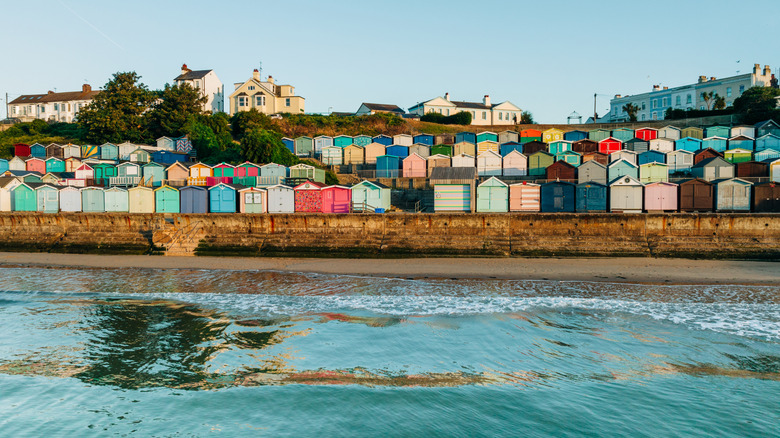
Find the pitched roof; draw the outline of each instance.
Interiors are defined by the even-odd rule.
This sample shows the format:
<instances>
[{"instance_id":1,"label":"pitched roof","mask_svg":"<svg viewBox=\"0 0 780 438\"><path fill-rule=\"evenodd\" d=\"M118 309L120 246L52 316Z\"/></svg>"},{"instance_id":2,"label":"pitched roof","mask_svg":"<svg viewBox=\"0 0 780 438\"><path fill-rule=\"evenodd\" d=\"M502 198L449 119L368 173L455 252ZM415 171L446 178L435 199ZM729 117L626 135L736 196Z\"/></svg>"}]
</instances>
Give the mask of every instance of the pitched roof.
<instances>
[{"instance_id":1,"label":"pitched roof","mask_svg":"<svg viewBox=\"0 0 780 438\"><path fill-rule=\"evenodd\" d=\"M451 102L457 106L457 107L475 109L491 109L492 106L489 106L482 103L476 102L454 101Z\"/></svg>"},{"instance_id":2,"label":"pitched roof","mask_svg":"<svg viewBox=\"0 0 780 438\"><path fill-rule=\"evenodd\" d=\"M191 70L185 73L178 76L173 80L188 80L201 79L207 75L207 74L213 70Z\"/></svg>"},{"instance_id":3,"label":"pitched roof","mask_svg":"<svg viewBox=\"0 0 780 438\"><path fill-rule=\"evenodd\" d=\"M395 112L404 113L405 111L396 105L388 104L367 103L363 102L362 105L373 111L380 111Z\"/></svg>"},{"instance_id":4,"label":"pitched roof","mask_svg":"<svg viewBox=\"0 0 780 438\"><path fill-rule=\"evenodd\" d=\"M476 179L476 167L434 167L431 171L430 180L467 180Z\"/></svg>"},{"instance_id":5,"label":"pitched roof","mask_svg":"<svg viewBox=\"0 0 780 438\"><path fill-rule=\"evenodd\" d=\"M34 104L69 101L86 100L91 100L101 91L92 91L90 88L89 91L61 92L50 92L46 94L28 95L21 95L9 103L9 105L20 104Z\"/></svg>"}]
</instances>

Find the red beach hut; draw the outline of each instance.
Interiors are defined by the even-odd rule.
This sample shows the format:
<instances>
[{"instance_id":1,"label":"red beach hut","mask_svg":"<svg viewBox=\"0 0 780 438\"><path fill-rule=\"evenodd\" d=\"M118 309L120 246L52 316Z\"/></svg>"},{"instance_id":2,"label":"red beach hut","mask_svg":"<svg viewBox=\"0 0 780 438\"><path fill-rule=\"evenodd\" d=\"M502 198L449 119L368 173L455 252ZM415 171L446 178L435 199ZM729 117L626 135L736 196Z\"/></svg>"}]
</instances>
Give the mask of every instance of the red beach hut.
<instances>
[{"instance_id":1,"label":"red beach hut","mask_svg":"<svg viewBox=\"0 0 780 438\"><path fill-rule=\"evenodd\" d=\"M622 142L612 137L603 140L599 142L598 152L609 155L611 153L619 151L622 149Z\"/></svg>"},{"instance_id":2,"label":"red beach hut","mask_svg":"<svg viewBox=\"0 0 780 438\"><path fill-rule=\"evenodd\" d=\"M317 213L322 212L322 195L321 191L324 185L315 182L307 181L294 187L294 198L295 212Z\"/></svg>"}]
</instances>

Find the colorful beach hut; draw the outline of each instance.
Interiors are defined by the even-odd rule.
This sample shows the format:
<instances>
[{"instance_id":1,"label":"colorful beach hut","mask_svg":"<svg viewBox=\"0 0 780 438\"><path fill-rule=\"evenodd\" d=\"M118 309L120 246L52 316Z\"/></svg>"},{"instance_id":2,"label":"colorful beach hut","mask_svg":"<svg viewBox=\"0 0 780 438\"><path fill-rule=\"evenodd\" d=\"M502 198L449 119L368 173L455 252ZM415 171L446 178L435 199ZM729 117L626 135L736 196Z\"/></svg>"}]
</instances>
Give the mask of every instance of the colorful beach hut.
<instances>
[{"instance_id":1,"label":"colorful beach hut","mask_svg":"<svg viewBox=\"0 0 780 438\"><path fill-rule=\"evenodd\" d=\"M321 159L324 164L332 166L339 165L343 164L343 148L336 146L325 146L321 151L322 158Z\"/></svg>"},{"instance_id":2,"label":"colorful beach hut","mask_svg":"<svg viewBox=\"0 0 780 438\"><path fill-rule=\"evenodd\" d=\"M519 133L515 131L510 130L506 130L498 133L498 143L501 144L510 143L515 143L519 144Z\"/></svg>"},{"instance_id":3,"label":"colorful beach hut","mask_svg":"<svg viewBox=\"0 0 780 438\"><path fill-rule=\"evenodd\" d=\"M402 169L404 178L424 178L427 174L427 162L425 158L415 153L413 153L402 160Z\"/></svg>"},{"instance_id":4,"label":"colorful beach hut","mask_svg":"<svg viewBox=\"0 0 780 438\"><path fill-rule=\"evenodd\" d=\"M491 177L477 186L476 193L476 212L494 213L509 212L509 187L507 184L495 177Z\"/></svg>"},{"instance_id":5,"label":"colorful beach hut","mask_svg":"<svg viewBox=\"0 0 780 438\"><path fill-rule=\"evenodd\" d=\"M681 130L681 137L688 137L698 139L703 139L703 130L699 128L695 127L687 127Z\"/></svg>"},{"instance_id":6,"label":"colorful beach hut","mask_svg":"<svg viewBox=\"0 0 780 438\"><path fill-rule=\"evenodd\" d=\"M385 146L389 146L393 144L393 138L390 136L382 134L381 134L372 138L372 142L380 144Z\"/></svg>"},{"instance_id":7,"label":"colorful beach hut","mask_svg":"<svg viewBox=\"0 0 780 438\"><path fill-rule=\"evenodd\" d=\"M548 144L548 152L554 155L565 152L572 151L572 143L564 140L555 141Z\"/></svg>"},{"instance_id":8,"label":"colorful beach hut","mask_svg":"<svg viewBox=\"0 0 780 438\"><path fill-rule=\"evenodd\" d=\"M541 202L540 185L524 181L509 186L509 210L512 212L536 212L540 211Z\"/></svg>"},{"instance_id":9,"label":"colorful beach hut","mask_svg":"<svg viewBox=\"0 0 780 438\"><path fill-rule=\"evenodd\" d=\"M55 157L51 157L46 159L45 164L45 168L46 172L66 172L65 162L61 159Z\"/></svg>"},{"instance_id":10,"label":"colorful beach hut","mask_svg":"<svg viewBox=\"0 0 780 438\"><path fill-rule=\"evenodd\" d=\"M486 150L477 156L477 171L479 176L501 176L502 172L502 157L496 152L492 150Z\"/></svg>"},{"instance_id":11,"label":"colorful beach hut","mask_svg":"<svg viewBox=\"0 0 780 438\"><path fill-rule=\"evenodd\" d=\"M755 147L755 143L753 137L739 136L729 138L728 142L728 146L729 150L734 150L739 149L746 150L752 152Z\"/></svg>"},{"instance_id":12,"label":"colorful beach hut","mask_svg":"<svg viewBox=\"0 0 780 438\"><path fill-rule=\"evenodd\" d=\"M694 164L694 153L686 150L675 150L675 151L668 153L666 157L667 164L669 167L669 172L673 174L677 172L689 172Z\"/></svg>"},{"instance_id":13,"label":"colorful beach hut","mask_svg":"<svg viewBox=\"0 0 780 438\"><path fill-rule=\"evenodd\" d=\"M649 141L658 137L658 130L651 128L642 128L635 131L635 137L642 140L649 142Z\"/></svg>"},{"instance_id":14,"label":"colorful beach hut","mask_svg":"<svg viewBox=\"0 0 780 438\"><path fill-rule=\"evenodd\" d=\"M267 196L268 194L266 189L254 187L246 187L238 190L239 206L239 212L247 214L259 214L267 212L267 202L268 204Z\"/></svg>"},{"instance_id":15,"label":"colorful beach hut","mask_svg":"<svg viewBox=\"0 0 780 438\"><path fill-rule=\"evenodd\" d=\"M180 200L179 191L175 188L165 185L164 185L154 190L155 203L154 208L157 213L180 213Z\"/></svg>"},{"instance_id":16,"label":"colorful beach hut","mask_svg":"<svg viewBox=\"0 0 780 438\"><path fill-rule=\"evenodd\" d=\"M209 193L208 188L201 186L184 186L179 189L180 205L180 212L187 214L198 214L207 213L209 201L208 202Z\"/></svg>"},{"instance_id":17,"label":"colorful beach hut","mask_svg":"<svg viewBox=\"0 0 780 438\"><path fill-rule=\"evenodd\" d=\"M563 139L567 141L574 142L588 138L588 133L584 131L578 130L574 130L572 131L568 131L563 134Z\"/></svg>"},{"instance_id":18,"label":"colorful beach hut","mask_svg":"<svg viewBox=\"0 0 780 438\"><path fill-rule=\"evenodd\" d=\"M589 139L582 139L572 143L571 151L572 150L581 154L592 152L598 152L598 143Z\"/></svg>"},{"instance_id":19,"label":"colorful beach hut","mask_svg":"<svg viewBox=\"0 0 780 438\"><path fill-rule=\"evenodd\" d=\"M604 129L593 129L588 132L588 139L589 139L597 143L610 137L611 133L610 130Z\"/></svg>"},{"instance_id":20,"label":"colorful beach hut","mask_svg":"<svg viewBox=\"0 0 780 438\"><path fill-rule=\"evenodd\" d=\"M735 163L750 161L752 160L752 150L740 148L730 149L724 152L724 159L729 162L734 164Z\"/></svg>"},{"instance_id":21,"label":"colorful beach hut","mask_svg":"<svg viewBox=\"0 0 780 438\"><path fill-rule=\"evenodd\" d=\"M705 128L704 133L705 138L708 137L719 137L726 138L730 137L730 128L723 126L719 126L715 125L717 126L713 126Z\"/></svg>"},{"instance_id":22,"label":"colorful beach hut","mask_svg":"<svg viewBox=\"0 0 780 438\"><path fill-rule=\"evenodd\" d=\"M649 151L656 151L664 153L664 154L675 150L675 142L671 140L663 138L657 138L649 141Z\"/></svg>"},{"instance_id":23,"label":"colorful beach hut","mask_svg":"<svg viewBox=\"0 0 780 438\"><path fill-rule=\"evenodd\" d=\"M38 185L34 183L28 183L24 182L11 189L13 211L24 212L34 212L38 210L36 193L35 189Z\"/></svg>"},{"instance_id":24,"label":"colorful beach hut","mask_svg":"<svg viewBox=\"0 0 780 438\"><path fill-rule=\"evenodd\" d=\"M386 154L386 146L380 143L374 142L365 147L365 164L376 164L378 157Z\"/></svg>"},{"instance_id":25,"label":"colorful beach hut","mask_svg":"<svg viewBox=\"0 0 780 438\"><path fill-rule=\"evenodd\" d=\"M30 146L30 157L44 159L44 161L47 155L46 152L46 147L38 143L34 143L34 144Z\"/></svg>"},{"instance_id":26,"label":"colorful beach hut","mask_svg":"<svg viewBox=\"0 0 780 438\"><path fill-rule=\"evenodd\" d=\"M523 154L517 150L513 150L508 154L503 157L502 164L502 172L503 176L526 176L528 173L528 158Z\"/></svg>"},{"instance_id":27,"label":"colorful beach hut","mask_svg":"<svg viewBox=\"0 0 780 438\"><path fill-rule=\"evenodd\" d=\"M754 212L769 213L780 213L780 184L773 182L767 182L765 183L757 184L753 186L753 191L754 195L752 208Z\"/></svg>"},{"instance_id":28,"label":"colorful beach hut","mask_svg":"<svg viewBox=\"0 0 780 438\"><path fill-rule=\"evenodd\" d=\"M593 182L605 185L607 184L607 167L596 161L592 160L580 165L577 169L577 182L580 184L589 182Z\"/></svg>"},{"instance_id":29,"label":"colorful beach hut","mask_svg":"<svg viewBox=\"0 0 780 438\"><path fill-rule=\"evenodd\" d=\"M295 155L300 156L309 156L313 155L314 151L314 147L313 138L306 136L301 136L294 139L294 145Z\"/></svg>"},{"instance_id":30,"label":"colorful beach hut","mask_svg":"<svg viewBox=\"0 0 780 438\"><path fill-rule=\"evenodd\" d=\"M323 185L315 182L307 181L307 182L300 184L294 188L294 192L295 212L314 213L318 213L322 212L322 195L321 190Z\"/></svg>"},{"instance_id":31,"label":"colorful beach hut","mask_svg":"<svg viewBox=\"0 0 780 438\"><path fill-rule=\"evenodd\" d=\"M474 144L476 144L476 134L472 132L460 132L456 134L455 135L454 142L455 144L463 142L468 142Z\"/></svg>"},{"instance_id":32,"label":"colorful beach hut","mask_svg":"<svg viewBox=\"0 0 780 438\"><path fill-rule=\"evenodd\" d=\"M322 200L322 213L350 213L352 201L351 196L351 190L349 187L338 185L332 185L321 188Z\"/></svg>"},{"instance_id":33,"label":"colorful beach hut","mask_svg":"<svg viewBox=\"0 0 780 438\"><path fill-rule=\"evenodd\" d=\"M440 155L453 156L453 146L455 145L449 144L438 144L431 147L431 155Z\"/></svg>"},{"instance_id":34,"label":"colorful beach hut","mask_svg":"<svg viewBox=\"0 0 780 438\"><path fill-rule=\"evenodd\" d=\"M528 175L540 177L545 176L547 167L551 166L555 161L552 155L545 151L538 151L528 156Z\"/></svg>"},{"instance_id":35,"label":"colorful beach hut","mask_svg":"<svg viewBox=\"0 0 780 438\"><path fill-rule=\"evenodd\" d=\"M435 138L433 135L427 134L418 134L413 137L413 143L416 144L421 144L429 146L433 146L434 144Z\"/></svg>"},{"instance_id":36,"label":"colorful beach hut","mask_svg":"<svg viewBox=\"0 0 780 438\"><path fill-rule=\"evenodd\" d=\"M640 165L654 162L661 163L666 163L666 154L657 150L649 150L649 151L638 154L637 159L637 164Z\"/></svg>"},{"instance_id":37,"label":"colorful beach hut","mask_svg":"<svg viewBox=\"0 0 780 438\"><path fill-rule=\"evenodd\" d=\"M515 151L522 152L523 149L521 144L518 142L510 142L504 143L499 145L499 151L502 156L507 156L510 152Z\"/></svg>"},{"instance_id":38,"label":"colorful beach hut","mask_svg":"<svg viewBox=\"0 0 780 438\"><path fill-rule=\"evenodd\" d=\"M59 213L59 190L54 186L47 184L40 184L35 187L36 204L38 212L47 213Z\"/></svg>"},{"instance_id":39,"label":"colorful beach hut","mask_svg":"<svg viewBox=\"0 0 780 438\"><path fill-rule=\"evenodd\" d=\"M634 130L627 128L620 128L612 130L611 136L622 143L626 141L630 140L634 138Z\"/></svg>"},{"instance_id":40,"label":"colorful beach hut","mask_svg":"<svg viewBox=\"0 0 780 438\"><path fill-rule=\"evenodd\" d=\"M459 155L463 154L476 156L477 147L476 144L469 142L458 142L453 145L452 149L454 155Z\"/></svg>"},{"instance_id":41,"label":"colorful beach hut","mask_svg":"<svg viewBox=\"0 0 780 438\"><path fill-rule=\"evenodd\" d=\"M641 183L645 184L653 182L664 182L668 181L668 166L663 163L657 163L656 162L639 165L639 179Z\"/></svg>"},{"instance_id":42,"label":"colorful beach hut","mask_svg":"<svg viewBox=\"0 0 780 438\"><path fill-rule=\"evenodd\" d=\"M398 157L400 159L406 158L409 154L409 146L394 144L386 148L386 155Z\"/></svg>"},{"instance_id":43,"label":"colorful beach hut","mask_svg":"<svg viewBox=\"0 0 780 438\"><path fill-rule=\"evenodd\" d=\"M105 212L105 197L103 189L99 187L87 187L80 189L81 193L82 211L92 213L101 213Z\"/></svg>"},{"instance_id":44,"label":"colorful beach hut","mask_svg":"<svg viewBox=\"0 0 780 438\"><path fill-rule=\"evenodd\" d=\"M635 138L624 143L625 149L631 151L638 153L645 152L649 150L649 141L642 140Z\"/></svg>"},{"instance_id":45,"label":"colorful beach hut","mask_svg":"<svg viewBox=\"0 0 780 438\"><path fill-rule=\"evenodd\" d=\"M411 135L405 134L399 134L393 136L393 143L394 145L405 146L411 146L413 143L413 138Z\"/></svg>"},{"instance_id":46,"label":"colorful beach hut","mask_svg":"<svg viewBox=\"0 0 780 438\"><path fill-rule=\"evenodd\" d=\"M409 154L416 154L424 158L430 157L430 146L423 144L416 143L409 148Z\"/></svg>"},{"instance_id":47,"label":"colorful beach hut","mask_svg":"<svg viewBox=\"0 0 780 438\"><path fill-rule=\"evenodd\" d=\"M720 157L713 157L701 161L693 165L691 169L691 172L694 177L700 178L706 181L712 181L720 179L726 179L733 178L735 175L734 165Z\"/></svg>"},{"instance_id":48,"label":"colorful beach hut","mask_svg":"<svg viewBox=\"0 0 780 438\"><path fill-rule=\"evenodd\" d=\"M681 129L673 126L665 126L658 131L658 137L665 138L672 140L677 140L682 137L681 133Z\"/></svg>"},{"instance_id":49,"label":"colorful beach hut","mask_svg":"<svg viewBox=\"0 0 780 438\"><path fill-rule=\"evenodd\" d=\"M525 129L520 132L520 143L524 144L529 142L536 141L541 142L542 138L542 133L540 130L532 129Z\"/></svg>"},{"instance_id":50,"label":"colorful beach hut","mask_svg":"<svg viewBox=\"0 0 780 438\"><path fill-rule=\"evenodd\" d=\"M710 148L718 152L725 152L728 148L728 142L727 138L723 137L707 137L702 142L702 148L706 149Z\"/></svg>"},{"instance_id":51,"label":"colorful beach hut","mask_svg":"<svg viewBox=\"0 0 780 438\"><path fill-rule=\"evenodd\" d=\"M545 176L547 180L557 180L576 181L576 168L570 164L564 161L557 161L552 164L546 168Z\"/></svg>"},{"instance_id":52,"label":"colorful beach hut","mask_svg":"<svg viewBox=\"0 0 780 438\"><path fill-rule=\"evenodd\" d=\"M400 164L400 159L398 156L390 155L384 155L377 157L376 172L376 178L398 178L399 174Z\"/></svg>"},{"instance_id":53,"label":"colorful beach hut","mask_svg":"<svg viewBox=\"0 0 780 438\"><path fill-rule=\"evenodd\" d=\"M365 154L364 147L358 146L353 144L348 146L344 148L343 153L343 165L361 165L365 163Z\"/></svg>"},{"instance_id":54,"label":"colorful beach hut","mask_svg":"<svg viewBox=\"0 0 780 438\"><path fill-rule=\"evenodd\" d=\"M381 212L385 212L389 210L391 205L391 192L390 188L380 183L365 180L351 187L352 210L358 212L368 211Z\"/></svg>"},{"instance_id":55,"label":"colorful beach hut","mask_svg":"<svg viewBox=\"0 0 780 438\"><path fill-rule=\"evenodd\" d=\"M773 149L780 150L780 137L776 136L772 134L767 134L756 139L755 146L755 151L758 152L768 149Z\"/></svg>"},{"instance_id":56,"label":"colorful beach hut","mask_svg":"<svg viewBox=\"0 0 780 438\"><path fill-rule=\"evenodd\" d=\"M620 151L622 148L622 142L619 140L612 137L607 138L602 140L598 142L598 151L604 154L608 155L614 152Z\"/></svg>"},{"instance_id":57,"label":"colorful beach hut","mask_svg":"<svg viewBox=\"0 0 780 438\"><path fill-rule=\"evenodd\" d=\"M542 131L542 141L548 144L555 141L564 141L563 134L564 134L562 130L555 128L551 128L546 130Z\"/></svg>"},{"instance_id":58,"label":"colorful beach hut","mask_svg":"<svg viewBox=\"0 0 780 438\"><path fill-rule=\"evenodd\" d=\"M238 210L238 197L237 191L244 187L224 183L220 183L208 188L209 196L209 213L236 213Z\"/></svg>"}]
</instances>

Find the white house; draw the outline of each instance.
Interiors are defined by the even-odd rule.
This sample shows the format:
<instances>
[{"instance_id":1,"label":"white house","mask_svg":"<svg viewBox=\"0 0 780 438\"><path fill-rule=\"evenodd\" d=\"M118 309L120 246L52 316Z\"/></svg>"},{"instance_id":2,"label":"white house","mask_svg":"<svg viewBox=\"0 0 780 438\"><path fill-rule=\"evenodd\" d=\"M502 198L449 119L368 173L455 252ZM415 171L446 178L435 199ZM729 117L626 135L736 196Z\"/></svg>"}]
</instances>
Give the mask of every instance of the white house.
<instances>
[{"instance_id":1,"label":"white house","mask_svg":"<svg viewBox=\"0 0 780 438\"><path fill-rule=\"evenodd\" d=\"M428 113L437 113L447 116L456 114L463 111L471 113L472 117L471 125L513 125L520 122L522 110L518 107L508 101L497 104L492 104L489 95L485 95L482 102L451 101L449 93L446 93L444 97L438 97L418 104L408 109L409 113L421 116Z\"/></svg>"},{"instance_id":2,"label":"white house","mask_svg":"<svg viewBox=\"0 0 780 438\"><path fill-rule=\"evenodd\" d=\"M224 86L213 70L192 70L188 68L186 64L182 64L181 74L174 79L174 84L177 85L187 84L200 91L201 95L205 96L207 99L203 106L203 110L214 113L219 112L224 112Z\"/></svg>"},{"instance_id":3,"label":"white house","mask_svg":"<svg viewBox=\"0 0 780 438\"><path fill-rule=\"evenodd\" d=\"M92 101L99 91L93 91L89 84L84 84L81 91L67 92L56 92L50 91L46 94L30 95L22 95L8 103L8 117L20 119L23 123L38 119L60 122L74 122L79 111Z\"/></svg>"}]
</instances>

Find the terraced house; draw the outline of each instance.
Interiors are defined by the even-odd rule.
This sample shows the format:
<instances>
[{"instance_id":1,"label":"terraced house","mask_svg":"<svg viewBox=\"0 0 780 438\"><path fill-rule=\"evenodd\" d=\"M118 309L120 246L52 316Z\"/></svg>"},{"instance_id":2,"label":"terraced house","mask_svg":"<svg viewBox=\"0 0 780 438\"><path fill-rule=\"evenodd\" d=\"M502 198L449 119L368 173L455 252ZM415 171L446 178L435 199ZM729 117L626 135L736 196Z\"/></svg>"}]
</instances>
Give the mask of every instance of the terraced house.
<instances>
[{"instance_id":1,"label":"terraced house","mask_svg":"<svg viewBox=\"0 0 780 438\"><path fill-rule=\"evenodd\" d=\"M296 113L303 113L305 109L305 98L295 95L294 87L290 85L276 85L272 76L268 76L266 81L261 80L259 71L255 68L252 78L242 83L235 83L235 91L229 96L230 106L230 114L233 115L241 111L247 111L254 109L265 114Z\"/></svg>"},{"instance_id":2,"label":"terraced house","mask_svg":"<svg viewBox=\"0 0 780 438\"><path fill-rule=\"evenodd\" d=\"M60 122L73 122L76 118L79 111L92 101L99 91L93 91L89 84L84 84L81 91L67 92L57 92L49 91L45 94L22 95L8 103L8 117L18 119L25 123L37 119Z\"/></svg>"},{"instance_id":3,"label":"terraced house","mask_svg":"<svg viewBox=\"0 0 780 438\"><path fill-rule=\"evenodd\" d=\"M498 104L492 104L489 95L485 95L481 102L452 101L448 92L442 97L438 97L418 104L410 108L408 112L421 116L425 114L434 112L447 116L456 114L462 111L470 112L472 116L471 125L513 125L519 122L522 110L507 100Z\"/></svg>"}]
</instances>

